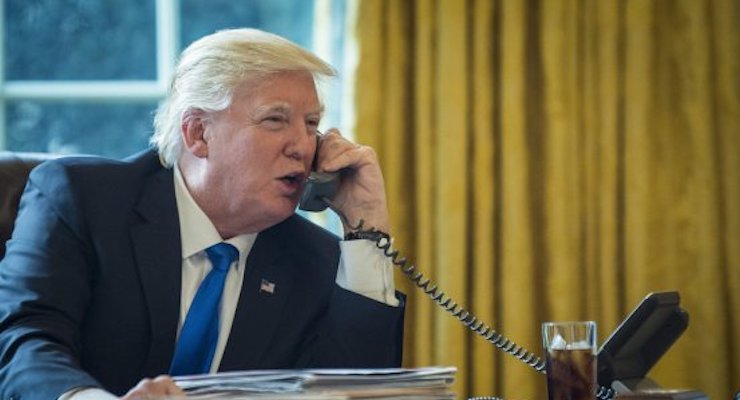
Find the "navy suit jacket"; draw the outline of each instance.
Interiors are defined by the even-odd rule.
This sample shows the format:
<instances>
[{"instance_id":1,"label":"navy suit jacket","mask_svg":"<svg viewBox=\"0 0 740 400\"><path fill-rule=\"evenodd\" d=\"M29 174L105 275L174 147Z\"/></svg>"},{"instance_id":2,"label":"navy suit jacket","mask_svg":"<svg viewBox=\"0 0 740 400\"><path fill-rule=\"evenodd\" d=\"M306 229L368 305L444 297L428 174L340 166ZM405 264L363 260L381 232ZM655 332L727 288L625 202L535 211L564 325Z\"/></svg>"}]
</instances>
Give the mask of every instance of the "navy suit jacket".
<instances>
[{"instance_id":1,"label":"navy suit jacket","mask_svg":"<svg viewBox=\"0 0 740 400\"><path fill-rule=\"evenodd\" d=\"M164 168L152 150L127 160L116 161L93 157L64 158L44 163L32 172L22 200L12 239L7 243L7 254L0 264L0 398L27 398L54 399L69 389L82 386L102 387L116 394L123 394L141 379L167 373L175 347L181 288L181 241L172 170ZM321 367L383 367L400 366L404 307L391 307L337 287L335 280L339 254L338 238L295 214L288 219L260 233L248 257L243 285L233 324L219 370ZM275 283L274 293L259 291L262 278Z\"/></svg>"}]
</instances>

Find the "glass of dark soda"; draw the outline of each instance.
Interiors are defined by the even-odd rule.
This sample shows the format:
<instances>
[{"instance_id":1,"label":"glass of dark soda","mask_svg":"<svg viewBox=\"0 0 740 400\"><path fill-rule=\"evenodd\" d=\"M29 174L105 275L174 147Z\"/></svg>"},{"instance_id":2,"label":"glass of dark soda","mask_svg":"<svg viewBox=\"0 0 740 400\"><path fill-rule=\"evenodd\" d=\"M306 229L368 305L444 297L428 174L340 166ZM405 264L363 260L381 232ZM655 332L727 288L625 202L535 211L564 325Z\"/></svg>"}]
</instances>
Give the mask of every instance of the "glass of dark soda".
<instances>
[{"instance_id":1,"label":"glass of dark soda","mask_svg":"<svg viewBox=\"0 0 740 400\"><path fill-rule=\"evenodd\" d=\"M543 344L546 355L546 365L548 400L593 400L596 392L597 384L596 345L596 323L592 321L574 321L572 322L547 322L542 325L543 335Z\"/></svg>"}]
</instances>

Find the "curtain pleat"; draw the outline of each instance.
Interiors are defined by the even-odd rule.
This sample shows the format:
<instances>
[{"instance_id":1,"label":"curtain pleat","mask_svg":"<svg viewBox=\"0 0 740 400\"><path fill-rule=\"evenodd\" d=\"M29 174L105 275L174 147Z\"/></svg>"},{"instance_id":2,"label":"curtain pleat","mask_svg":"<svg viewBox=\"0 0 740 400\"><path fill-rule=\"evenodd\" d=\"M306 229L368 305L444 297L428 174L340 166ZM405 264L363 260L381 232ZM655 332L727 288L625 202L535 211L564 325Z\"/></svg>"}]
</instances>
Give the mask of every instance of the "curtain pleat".
<instances>
[{"instance_id":1,"label":"curtain pleat","mask_svg":"<svg viewBox=\"0 0 740 400\"><path fill-rule=\"evenodd\" d=\"M541 355L540 324L549 320L596 320L601 343L649 291L678 290L690 318L689 328L649 375L664 387L701 389L713 398L728 398L740 388L740 93L740 4L735 0L413 0L361 0L355 33L361 49L356 79L356 137L377 149L386 179L395 247L457 302L487 324L529 350ZM404 365L453 365L459 368L454 389L459 397L493 394L510 398L536 399L545 396L545 381L539 373L469 332L398 273L396 285L408 295Z\"/></svg>"},{"instance_id":2,"label":"curtain pleat","mask_svg":"<svg viewBox=\"0 0 740 400\"><path fill-rule=\"evenodd\" d=\"M481 321L490 324L498 319L496 309L498 290L495 284L498 280L493 267L498 261L500 243L496 233L500 195L496 150L500 146L495 135L496 125L500 120L499 106L494 95L496 77L495 73L497 52L496 45L497 26L494 22L496 10L493 2L486 0L477 0L472 4L471 27L467 30L473 39L469 38L471 67L466 87L469 93L471 110L468 125L470 129L469 151L471 162L468 175L471 182L470 191L471 195L470 204L471 209L466 220L471 237L468 247L474 271L469 272L470 294L466 299L470 308ZM473 394L483 395L494 393L496 372L495 351L487 341L475 336L471 341L467 361L470 389ZM474 266L488 266L480 269Z\"/></svg>"}]
</instances>

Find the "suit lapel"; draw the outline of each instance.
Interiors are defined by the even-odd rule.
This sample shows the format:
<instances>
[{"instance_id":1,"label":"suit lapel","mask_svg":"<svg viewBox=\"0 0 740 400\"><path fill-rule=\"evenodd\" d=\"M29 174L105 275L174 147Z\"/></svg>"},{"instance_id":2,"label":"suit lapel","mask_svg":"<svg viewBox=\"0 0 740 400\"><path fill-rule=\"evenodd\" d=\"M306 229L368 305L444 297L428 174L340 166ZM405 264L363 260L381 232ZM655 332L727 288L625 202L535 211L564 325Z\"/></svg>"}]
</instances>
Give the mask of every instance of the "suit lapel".
<instances>
[{"instance_id":1,"label":"suit lapel","mask_svg":"<svg viewBox=\"0 0 740 400\"><path fill-rule=\"evenodd\" d=\"M244 280L233 324L219 370L253 369L258 367L268 351L268 347L282 317L282 313L287 299L290 294L294 279L293 264L287 261L278 245L279 241L274 231L268 230L259 234L247 260ZM262 280L274 284L273 292L261 289Z\"/></svg>"},{"instance_id":2,"label":"suit lapel","mask_svg":"<svg viewBox=\"0 0 740 400\"><path fill-rule=\"evenodd\" d=\"M182 266L179 222L174 191L173 175L171 169L163 169L152 175L146 185L136 210L143 216L143 222L132 227L131 234L138 269L147 305L151 326L151 333L149 355L143 371L145 376L154 376L168 370L174 349L179 312Z\"/></svg>"}]
</instances>

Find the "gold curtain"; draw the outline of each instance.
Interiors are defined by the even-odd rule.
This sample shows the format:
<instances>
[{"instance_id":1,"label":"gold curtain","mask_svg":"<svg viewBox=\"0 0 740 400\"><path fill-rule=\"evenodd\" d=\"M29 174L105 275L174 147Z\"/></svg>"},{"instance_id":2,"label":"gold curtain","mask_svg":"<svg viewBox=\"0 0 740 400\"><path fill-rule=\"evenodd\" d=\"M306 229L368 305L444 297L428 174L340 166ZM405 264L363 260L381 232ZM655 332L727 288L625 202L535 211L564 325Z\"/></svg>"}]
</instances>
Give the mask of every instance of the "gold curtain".
<instances>
[{"instance_id":1,"label":"gold curtain","mask_svg":"<svg viewBox=\"0 0 740 400\"><path fill-rule=\"evenodd\" d=\"M740 386L740 3L735 0L365 0L358 3L356 31L360 56L356 79L356 133L359 141L375 147L381 159L386 179L396 247L451 296L497 330L541 355L540 323L547 320L593 319L598 323L601 342L649 291L678 290L690 318L689 328L649 375L664 387L697 388L716 398L729 398ZM457 365L457 396L491 394L523 399L543 398L545 379L529 367L468 332L398 274L396 282L408 295L404 364L408 366Z\"/></svg>"}]
</instances>

